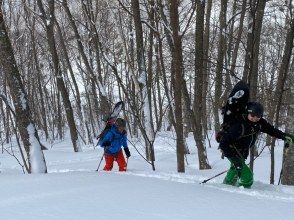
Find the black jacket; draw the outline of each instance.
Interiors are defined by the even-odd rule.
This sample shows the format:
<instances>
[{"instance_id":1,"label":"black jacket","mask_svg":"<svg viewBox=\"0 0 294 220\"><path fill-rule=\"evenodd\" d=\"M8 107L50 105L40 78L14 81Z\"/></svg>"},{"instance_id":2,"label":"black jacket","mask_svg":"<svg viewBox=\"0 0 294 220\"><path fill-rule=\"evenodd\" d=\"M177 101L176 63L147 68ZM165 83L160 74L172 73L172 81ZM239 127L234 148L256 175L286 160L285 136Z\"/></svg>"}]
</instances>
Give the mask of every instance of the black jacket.
<instances>
[{"instance_id":1,"label":"black jacket","mask_svg":"<svg viewBox=\"0 0 294 220\"><path fill-rule=\"evenodd\" d=\"M265 119L261 118L258 122L255 123L251 122L247 119L247 115L243 115L243 116L239 118L232 122L227 130L223 132L219 147L227 158L239 157L243 157L245 160L248 156L250 147L251 147L255 144L257 137L260 132L266 133L276 138L285 140L285 133L275 128L269 123Z\"/></svg>"}]
</instances>

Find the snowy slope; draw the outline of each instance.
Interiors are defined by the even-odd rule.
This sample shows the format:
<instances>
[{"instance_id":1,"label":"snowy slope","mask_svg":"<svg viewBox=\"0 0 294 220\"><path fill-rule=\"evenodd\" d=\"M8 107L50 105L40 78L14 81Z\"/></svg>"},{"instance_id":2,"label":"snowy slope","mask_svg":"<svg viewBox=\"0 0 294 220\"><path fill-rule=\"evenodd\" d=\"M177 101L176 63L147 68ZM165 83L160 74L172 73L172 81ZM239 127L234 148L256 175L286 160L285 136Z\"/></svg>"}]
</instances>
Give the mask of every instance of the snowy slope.
<instances>
[{"instance_id":1,"label":"snowy slope","mask_svg":"<svg viewBox=\"0 0 294 220\"><path fill-rule=\"evenodd\" d=\"M5 153L0 156L1 165L0 184L0 219L26 219L30 220L39 219L43 220L60 219L161 219L230 219L294 219L294 187L269 185L269 154L267 149L256 161L255 182L252 189L237 188L221 184L223 175L203 185L198 184L203 180L226 169L228 165L227 161L220 159L216 144L212 142L212 148L208 149L208 156L213 169L199 172L196 152L192 136L187 140L192 152L187 159L189 163L184 174L176 173L176 160L174 139L170 133L163 133L158 136L155 147L156 151L156 172L152 171L150 166L142 159L132 146L129 146L132 154L128 164L128 171L124 173L118 173L116 165L113 172L95 171L102 153L101 149L95 149L91 146L84 146L84 153L74 153L68 141L57 143L52 147L47 144L49 148L45 153L49 174L41 175L23 175L20 168L15 159ZM281 155L281 147L277 152L277 161ZM280 168L277 164L276 180ZM140 145L136 144L137 148L142 151Z\"/></svg>"}]
</instances>

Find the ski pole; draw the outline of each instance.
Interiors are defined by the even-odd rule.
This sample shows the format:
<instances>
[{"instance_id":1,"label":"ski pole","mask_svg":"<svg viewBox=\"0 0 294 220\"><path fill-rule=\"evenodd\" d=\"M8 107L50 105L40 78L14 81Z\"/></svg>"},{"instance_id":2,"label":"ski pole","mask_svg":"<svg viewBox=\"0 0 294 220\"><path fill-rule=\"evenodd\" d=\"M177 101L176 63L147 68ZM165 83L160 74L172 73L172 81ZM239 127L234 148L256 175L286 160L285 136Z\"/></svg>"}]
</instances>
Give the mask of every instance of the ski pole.
<instances>
[{"instance_id":1,"label":"ski pole","mask_svg":"<svg viewBox=\"0 0 294 220\"><path fill-rule=\"evenodd\" d=\"M104 156L104 152L101 157L100 161L96 170L97 171L98 171L102 162Z\"/></svg>"},{"instance_id":2,"label":"ski pole","mask_svg":"<svg viewBox=\"0 0 294 220\"><path fill-rule=\"evenodd\" d=\"M226 170L220 173L215 175L216 176L210 177L210 178L203 181L198 184L201 184L206 183L207 182L214 178L215 178L223 174L229 170Z\"/></svg>"},{"instance_id":3,"label":"ski pole","mask_svg":"<svg viewBox=\"0 0 294 220\"><path fill-rule=\"evenodd\" d=\"M106 149L107 151L110 146L105 146L104 149L104 151L101 157L100 161L96 170L97 171L98 171L102 161L106 151Z\"/></svg>"},{"instance_id":4,"label":"ski pole","mask_svg":"<svg viewBox=\"0 0 294 220\"><path fill-rule=\"evenodd\" d=\"M223 174L229 170L226 170L222 172L218 174L217 174L214 176L210 178L205 180L198 184L202 184L207 182L214 178L215 178ZM233 144L233 147L236 151L240 158L244 160L245 162L245 160L241 154L235 146Z\"/></svg>"},{"instance_id":5,"label":"ski pole","mask_svg":"<svg viewBox=\"0 0 294 220\"><path fill-rule=\"evenodd\" d=\"M205 181L203 181L198 184L202 184L207 182L214 178L215 178L223 174L228 171L228 169L224 171L218 174L217 174L214 176L204 180ZM253 159L255 160L260 156L264 149L265 149L266 145L262 148L261 152ZM236 149L238 154L240 154L238 150L235 148Z\"/></svg>"},{"instance_id":6,"label":"ski pole","mask_svg":"<svg viewBox=\"0 0 294 220\"><path fill-rule=\"evenodd\" d=\"M105 151L106 151L108 147L106 145L103 150L103 153L101 157L100 161L96 170L97 171L98 171L102 162L104 155L105 155Z\"/></svg>"},{"instance_id":7,"label":"ski pole","mask_svg":"<svg viewBox=\"0 0 294 220\"><path fill-rule=\"evenodd\" d=\"M94 147L95 150L96 148L99 144L99 139L97 143Z\"/></svg>"}]
</instances>

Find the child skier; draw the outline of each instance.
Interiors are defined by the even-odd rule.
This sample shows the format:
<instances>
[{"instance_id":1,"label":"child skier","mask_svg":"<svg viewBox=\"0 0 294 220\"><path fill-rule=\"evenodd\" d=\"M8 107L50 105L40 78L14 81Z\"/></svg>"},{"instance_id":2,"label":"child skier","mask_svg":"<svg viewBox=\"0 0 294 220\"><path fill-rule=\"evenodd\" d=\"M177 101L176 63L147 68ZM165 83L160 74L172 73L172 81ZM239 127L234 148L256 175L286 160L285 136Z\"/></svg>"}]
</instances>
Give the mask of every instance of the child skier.
<instances>
[{"instance_id":1,"label":"child skier","mask_svg":"<svg viewBox=\"0 0 294 220\"><path fill-rule=\"evenodd\" d=\"M104 168L105 171L111 171L113 167L113 163L116 159L116 163L117 162L119 167L119 171L126 171L127 167L127 164L124 157L121 147L123 147L127 158L131 156L130 152L128 148L127 140L126 127L126 122L125 120L121 118L117 118L116 121L107 132L100 141L100 146L104 148L104 156L106 164Z\"/></svg>"},{"instance_id":2,"label":"child skier","mask_svg":"<svg viewBox=\"0 0 294 220\"><path fill-rule=\"evenodd\" d=\"M253 183L253 174L249 167L244 163L248 156L250 147L254 145L257 138L259 132L267 133L272 136L286 141L292 143L294 142L294 136L285 133L275 128L264 119L262 118L264 110L262 105L257 102L249 102L247 108L247 113L235 118L235 120L230 122L230 126L224 131L222 133L219 146L224 156L227 157L231 164L231 165L223 182L225 184L233 185L242 186L246 188L250 188Z\"/></svg>"}]
</instances>

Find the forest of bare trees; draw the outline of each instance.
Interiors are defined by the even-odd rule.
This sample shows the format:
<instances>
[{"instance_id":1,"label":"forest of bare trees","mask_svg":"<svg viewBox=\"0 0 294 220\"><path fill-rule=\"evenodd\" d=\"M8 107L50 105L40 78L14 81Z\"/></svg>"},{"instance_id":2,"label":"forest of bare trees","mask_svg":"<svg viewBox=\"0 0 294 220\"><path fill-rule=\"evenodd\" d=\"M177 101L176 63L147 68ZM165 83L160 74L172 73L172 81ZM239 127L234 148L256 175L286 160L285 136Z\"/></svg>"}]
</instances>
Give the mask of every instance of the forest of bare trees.
<instances>
[{"instance_id":1,"label":"forest of bare trees","mask_svg":"<svg viewBox=\"0 0 294 220\"><path fill-rule=\"evenodd\" d=\"M194 138L198 154L199 169L211 169L205 149L212 146L206 145L221 125L220 110L234 84L242 79L250 84L251 99L263 103L266 111L265 118L277 127L294 134L294 61L293 57L294 18L293 1L265 0L232 0L228 1L196 0L80 0L73 1L61 0L0 0L0 135L2 144L11 142L12 137L16 137L22 157L20 161L26 172L47 172L45 159L42 152L45 148L39 141L40 137L50 142L63 139L68 131L74 152L81 152L83 145L92 144L104 125L103 120L117 101L122 100L126 103L123 117L127 119L129 136L141 139L146 149L143 153L154 169L156 168L156 151L154 151L154 142L159 131L171 130L175 131L178 172L185 172L185 154L190 153L185 140L190 131ZM284 155L282 184L294 184L294 151L291 147ZM274 183L274 159L275 139L266 136L266 150L271 153L271 183ZM254 169L253 159L263 146L257 144L251 153L251 168Z\"/></svg>"}]
</instances>

